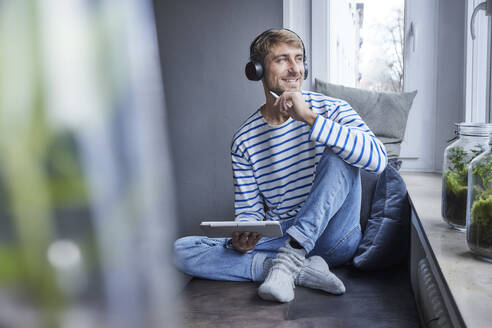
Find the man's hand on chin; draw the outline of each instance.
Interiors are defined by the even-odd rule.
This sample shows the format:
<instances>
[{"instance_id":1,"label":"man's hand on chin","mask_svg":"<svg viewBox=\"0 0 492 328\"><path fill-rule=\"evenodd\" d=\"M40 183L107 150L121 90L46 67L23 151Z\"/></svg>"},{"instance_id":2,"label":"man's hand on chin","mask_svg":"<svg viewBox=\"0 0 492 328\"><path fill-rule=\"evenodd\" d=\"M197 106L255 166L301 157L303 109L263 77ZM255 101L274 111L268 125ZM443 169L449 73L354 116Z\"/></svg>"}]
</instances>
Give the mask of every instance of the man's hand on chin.
<instances>
[{"instance_id":1,"label":"man's hand on chin","mask_svg":"<svg viewBox=\"0 0 492 328\"><path fill-rule=\"evenodd\" d=\"M234 232L232 238L231 243L235 250L239 252L244 253L254 249L257 243L262 237L262 235L258 234L255 232L252 233L248 232L244 232L240 233L238 232Z\"/></svg>"},{"instance_id":2,"label":"man's hand on chin","mask_svg":"<svg viewBox=\"0 0 492 328\"><path fill-rule=\"evenodd\" d=\"M317 116L315 113L310 110L303 97L300 91L286 91L281 94L281 96L275 101L274 106L279 106L280 113L288 115L295 120L304 122L309 125L313 126Z\"/></svg>"}]
</instances>

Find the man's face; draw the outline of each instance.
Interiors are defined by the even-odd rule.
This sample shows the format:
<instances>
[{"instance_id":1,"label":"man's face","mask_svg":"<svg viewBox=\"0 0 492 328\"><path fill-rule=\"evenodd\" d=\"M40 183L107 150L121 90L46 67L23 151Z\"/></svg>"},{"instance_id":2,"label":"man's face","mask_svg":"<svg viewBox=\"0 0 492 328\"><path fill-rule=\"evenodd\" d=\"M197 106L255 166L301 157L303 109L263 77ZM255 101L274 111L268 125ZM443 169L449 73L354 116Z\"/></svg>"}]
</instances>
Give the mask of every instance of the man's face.
<instances>
[{"instance_id":1,"label":"man's face","mask_svg":"<svg viewBox=\"0 0 492 328\"><path fill-rule=\"evenodd\" d=\"M263 82L268 89L277 93L280 94L285 91L300 91L304 75L303 52L302 48L281 42L273 46L265 58L265 73L263 78Z\"/></svg>"}]
</instances>

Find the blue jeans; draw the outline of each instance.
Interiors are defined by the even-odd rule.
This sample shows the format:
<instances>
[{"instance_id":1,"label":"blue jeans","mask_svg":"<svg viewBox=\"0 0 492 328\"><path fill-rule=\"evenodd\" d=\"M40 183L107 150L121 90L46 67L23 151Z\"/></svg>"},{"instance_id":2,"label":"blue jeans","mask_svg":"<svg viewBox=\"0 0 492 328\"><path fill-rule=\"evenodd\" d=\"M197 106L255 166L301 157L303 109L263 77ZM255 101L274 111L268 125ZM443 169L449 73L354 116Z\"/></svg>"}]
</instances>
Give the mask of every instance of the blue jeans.
<instances>
[{"instance_id":1,"label":"blue jeans","mask_svg":"<svg viewBox=\"0 0 492 328\"><path fill-rule=\"evenodd\" d=\"M281 223L284 236L279 238L262 238L257 244L254 250L246 253L240 253L233 249L229 242L230 238L209 238L201 236L191 236L178 239L174 246L175 264L182 271L190 275L206 279L236 281L264 281L263 263L267 257L274 258L278 249L284 245L289 236L298 241L304 248L309 256L318 255L324 258L330 267L336 267L350 261L355 253L361 238L360 219L361 191L360 172L358 168L349 165L327 148L320 159L311 191L302 208L295 218Z\"/></svg>"}]
</instances>

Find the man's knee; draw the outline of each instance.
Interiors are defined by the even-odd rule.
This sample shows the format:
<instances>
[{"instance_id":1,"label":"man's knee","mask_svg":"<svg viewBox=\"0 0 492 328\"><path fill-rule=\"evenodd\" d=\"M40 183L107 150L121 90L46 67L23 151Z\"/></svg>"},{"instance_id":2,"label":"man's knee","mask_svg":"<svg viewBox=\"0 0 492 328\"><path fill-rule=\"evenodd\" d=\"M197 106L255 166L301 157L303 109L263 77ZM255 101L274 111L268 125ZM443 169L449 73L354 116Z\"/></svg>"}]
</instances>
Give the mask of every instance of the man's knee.
<instances>
[{"instance_id":1,"label":"man's knee","mask_svg":"<svg viewBox=\"0 0 492 328\"><path fill-rule=\"evenodd\" d=\"M189 265L188 261L192 258L191 249L199 243L199 239L194 236L187 236L177 239L174 243L174 248L173 257L175 266L180 270L186 273L190 271Z\"/></svg>"},{"instance_id":2,"label":"man's knee","mask_svg":"<svg viewBox=\"0 0 492 328\"><path fill-rule=\"evenodd\" d=\"M174 244L174 248L175 252L178 251L180 251L186 249L195 245L198 240L198 237L194 236L185 236L187 237L183 237L176 240Z\"/></svg>"},{"instance_id":3,"label":"man's knee","mask_svg":"<svg viewBox=\"0 0 492 328\"><path fill-rule=\"evenodd\" d=\"M353 166L348 163L335 153L331 148L327 148L324 152L321 159L319 164L317 170L321 170L325 169L334 171L343 172L344 175L351 177L357 178L359 175L359 168Z\"/></svg>"},{"instance_id":4,"label":"man's knee","mask_svg":"<svg viewBox=\"0 0 492 328\"><path fill-rule=\"evenodd\" d=\"M316 169L316 177L320 185L332 187L337 193L348 195L354 192L359 193L361 188L360 175L360 169L349 164L342 159L330 149L326 149L321 160Z\"/></svg>"}]
</instances>

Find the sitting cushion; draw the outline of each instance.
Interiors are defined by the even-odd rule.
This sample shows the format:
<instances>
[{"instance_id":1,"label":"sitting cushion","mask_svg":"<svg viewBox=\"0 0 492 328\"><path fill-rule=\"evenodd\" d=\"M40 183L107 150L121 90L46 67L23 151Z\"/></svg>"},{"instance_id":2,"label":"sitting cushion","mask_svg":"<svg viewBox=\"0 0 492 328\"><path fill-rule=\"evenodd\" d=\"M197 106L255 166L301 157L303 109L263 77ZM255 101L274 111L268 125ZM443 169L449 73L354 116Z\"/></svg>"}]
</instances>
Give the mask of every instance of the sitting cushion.
<instances>
[{"instance_id":1,"label":"sitting cushion","mask_svg":"<svg viewBox=\"0 0 492 328\"><path fill-rule=\"evenodd\" d=\"M407 257L409 247L410 209L405 183L397 171L390 164L378 178L372 201L372 205L369 218L366 225L362 239L353 261L354 266L362 270L373 270L386 268L399 263Z\"/></svg>"},{"instance_id":2,"label":"sitting cushion","mask_svg":"<svg viewBox=\"0 0 492 328\"><path fill-rule=\"evenodd\" d=\"M323 94L327 96L344 100L349 103L352 107L361 117L373 132L384 144L387 152L388 158L395 158L399 157L400 151L400 146L405 133L407 119L413 100L416 95L417 91L400 93L375 92L328 83L315 79L315 91Z\"/></svg>"},{"instance_id":3,"label":"sitting cushion","mask_svg":"<svg viewBox=\"0 0 492 328\"><path fill-rule=\"evenodd\" d=\"M360 218L361 230L365 231L366 226L371 214L371 209L373 200L374 192L376 185L379 176L376 174L368 172L364 170L360 170L361 184L362 189L361 194L361 207Z\"/></svg>"},{"instance_id":4,"label":"sitting cushion","mask_svg":"<svg viewBox=\"0 0 492 328\"><path fill-rule=\"evenodd\" d=\"M364 170L360 170L361 182L362 191L361 192L361 201L360 222L362 231L365 231L367 223L370 217L374 193L379 176L378 174L370 173ZM394 158L389 160L388 164L398 171L400 169L402 161L398 159Z\"/></svg>"}]
</instances>

